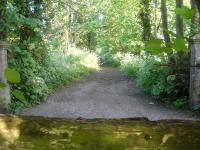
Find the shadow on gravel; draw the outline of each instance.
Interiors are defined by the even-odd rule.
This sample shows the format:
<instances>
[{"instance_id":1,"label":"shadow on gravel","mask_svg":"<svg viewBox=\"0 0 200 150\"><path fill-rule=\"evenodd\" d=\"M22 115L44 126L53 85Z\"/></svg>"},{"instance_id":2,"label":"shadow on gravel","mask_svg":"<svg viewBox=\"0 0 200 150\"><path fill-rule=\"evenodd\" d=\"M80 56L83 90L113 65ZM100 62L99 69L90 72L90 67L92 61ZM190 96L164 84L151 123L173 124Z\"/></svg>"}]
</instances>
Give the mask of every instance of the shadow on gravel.
<instances>
[{"instance_id":1,"label":"shadow on gravel","mask_svg":"<svg viewBox=\"0 0 200 150\"><path fill-rule=\"evenodd\" d=\"M0 149L4 150L8 149L12 150L16 149L35 150L138 150L142 149L159 150L199 150L200 144L200 121L180 121L172 120L153 122L143 118L133 119L125 119L107 120L103 119L85 120L81 119L77 120L44 118L42 117L26 117L12 116L0 115Z\"/></svg>"}]
</instances>

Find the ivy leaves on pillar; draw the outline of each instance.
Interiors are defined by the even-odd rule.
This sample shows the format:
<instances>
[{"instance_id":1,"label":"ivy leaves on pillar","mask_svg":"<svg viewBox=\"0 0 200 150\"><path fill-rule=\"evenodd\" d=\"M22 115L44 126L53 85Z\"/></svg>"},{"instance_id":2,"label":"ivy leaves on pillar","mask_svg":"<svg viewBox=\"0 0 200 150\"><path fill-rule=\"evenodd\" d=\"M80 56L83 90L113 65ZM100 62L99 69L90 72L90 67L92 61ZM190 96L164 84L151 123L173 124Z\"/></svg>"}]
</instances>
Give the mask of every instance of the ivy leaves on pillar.
<instances>
[{"instance_id":1,"label":"ivy leaves on pillar","mask_svg":"<svg viewBox=\"0 0 200 150\"><path fill-rule=\"evenodd\" d=\"M13 84L17 84L21 82L21 77L19 72L14 69L8 68L6 68L4 72L5 78L6 76L7 81ZM14 96L19 100L23 101L27 100L26 99L23 92L17 89L13 89L12 94ZM3 82L0 81L0 89L2 89L8 86L7 85L7 84Z\"/></svg>"}]
</instances>

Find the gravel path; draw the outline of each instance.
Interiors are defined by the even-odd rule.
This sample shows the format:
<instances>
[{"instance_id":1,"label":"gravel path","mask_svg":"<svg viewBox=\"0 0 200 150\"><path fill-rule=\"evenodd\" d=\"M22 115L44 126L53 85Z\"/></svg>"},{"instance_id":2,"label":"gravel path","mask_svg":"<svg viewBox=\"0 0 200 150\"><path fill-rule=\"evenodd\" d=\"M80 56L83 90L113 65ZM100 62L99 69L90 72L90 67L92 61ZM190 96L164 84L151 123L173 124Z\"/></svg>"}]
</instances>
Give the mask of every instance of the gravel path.
<instances>
[{"instance_id":1,"label":"gravel path","mask_svg":"<svg viewBox=\"0 0 200 150\"><path fill-rule=\"evenodd\" d=\"M89 119L98 118L124 118L145 117L151 120L176 119L190 120L197 119L189 112L180 110L176 110L172 108L168 108L157 102L149 96L140 91L133 82L129 80L117 70L108 68L103 68L101 71L94 73L88 77L86 79L74 82L71 86L62 89L50 95L47 101L39 105L29 109L25 110L21 115L44 116L62 118L85 118Z\"/></svg>"}]
</instances>

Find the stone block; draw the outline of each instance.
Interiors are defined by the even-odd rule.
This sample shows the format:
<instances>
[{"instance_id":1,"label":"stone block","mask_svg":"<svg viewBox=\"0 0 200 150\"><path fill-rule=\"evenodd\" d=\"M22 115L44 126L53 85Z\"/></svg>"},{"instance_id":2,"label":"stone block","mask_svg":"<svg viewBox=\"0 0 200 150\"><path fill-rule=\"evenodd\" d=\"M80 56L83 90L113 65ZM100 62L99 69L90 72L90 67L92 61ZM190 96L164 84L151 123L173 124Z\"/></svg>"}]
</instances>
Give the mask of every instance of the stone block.
<instances>
[{"instance_id":1,"label":"stone block","mask_svg":"<svg viewBox=\"0 0 200 150\"><path fill-rule=\"evenodd\" d=\"M0 81L5 82L3 83L7 83L5 78L4 73L5 68L7 68L7 51L9 48L9 44L5 43L7 42L1 42L0 40ZM6 108L10 102L10 91L9 84L6 88L2 89L0 89L0 108L3 109L1 108Z\"/></svg>"}]
</instances>

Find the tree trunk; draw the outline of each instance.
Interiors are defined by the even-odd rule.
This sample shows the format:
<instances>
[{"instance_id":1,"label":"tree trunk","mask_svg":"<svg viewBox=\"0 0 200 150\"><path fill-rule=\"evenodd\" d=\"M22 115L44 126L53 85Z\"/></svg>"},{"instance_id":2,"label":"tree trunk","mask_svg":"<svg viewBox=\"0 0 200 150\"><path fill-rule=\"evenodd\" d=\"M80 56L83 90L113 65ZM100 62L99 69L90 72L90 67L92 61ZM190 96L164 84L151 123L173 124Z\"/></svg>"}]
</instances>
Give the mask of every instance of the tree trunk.
<instances>
[{"instance_id":1,"label":"tree trunk","mask_svg":"<svg viewBox=\"0 0 200 150\"><path fill-rule=\"evenodd\" d=\"M154 37L157 38L157 31L158 33L157 28L157 13L158 1L156 0L154 0Z\"/></svg>"},{"instance_id":2,"label":"tree trunk","mask_svg":"<svg viewBox=\"0 0 200 150\"><path fill-rule=\"evenodd\" d=\"M152 1L148 0L139 0L141 1L140 4L141 2L140 17L143 31L142 32L142 40L145 41L149 40L151 37L151 28L150 13L151 13L150 6L150 2Z\"/></svg>"},{"instance_id":3,"label":"tree trunk","mask_svg":"<svg viewBox=\"0 0 200 150\"><path fill-rule=\"evenodd\" d=\"M164 38L166 46L166 47L170 47L171 41L170 42L170 37L168 33L168 22L167 11L166 0L161 0L161 15L162 19L163 33Z\"/></svg>"},{"instance_id":4,"label":"tree trunk","mask_svg":"<svg viewBox=\"0 0 200 150\"><path fill-rule=\"evenodd\" d=\"M183 21L183 19L180 15L176 15L176 36L179 37L184 37ZM181 49L180 51L179 49L178 56L179 61L177 61L181 64L185 63L182 61L184 61L183 58L184 60L183 56L184 58L184 53ZM176 0L176 8L181 8L183 5L183 0Z\"/></svg>"},{"instance_id":5,"label":"tree trunk","mask_svg":"<svg viewBox=\"0 0 200 150\"><path fill-rule=\"evenodd\" d=\"M200 1L199 0L195 0L196 5L199 13L200 13Z\"/></svg>"},{"instance_id":6,"label":"tree trunk","mask_svg":"<svg viewBox=\"0 0 200 150\"><path fill-rule=\"evenodd\" d=\"M180 15L176 15L176 35L179 37L183 37L184 36L183 23L183 19ZM183 0L176 0L176 8L181 8L183 5Z\"/></svg>"}]
</instances>

